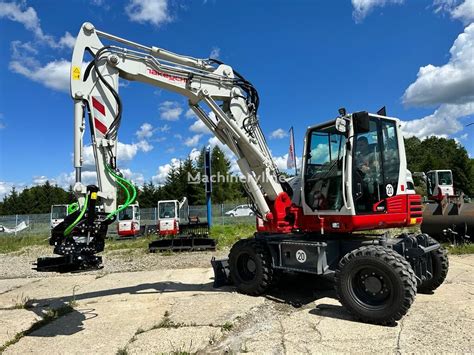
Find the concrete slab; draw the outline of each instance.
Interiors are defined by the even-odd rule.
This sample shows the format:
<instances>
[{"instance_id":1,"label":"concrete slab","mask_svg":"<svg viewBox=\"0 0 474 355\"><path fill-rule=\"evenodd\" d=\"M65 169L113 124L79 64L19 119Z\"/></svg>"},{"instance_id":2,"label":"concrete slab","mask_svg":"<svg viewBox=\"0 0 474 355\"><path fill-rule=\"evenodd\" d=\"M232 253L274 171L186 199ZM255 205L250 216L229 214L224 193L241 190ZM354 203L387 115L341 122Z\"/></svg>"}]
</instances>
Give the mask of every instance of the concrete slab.
<instances>
[{"instance_id":1,"label":"concrete slab","mask_svg":"<svg viewBox=\"0 0 474 355\"><path fill-rule=\"evenodd\" d=\"M179 351L202 352L300 353L305 352L365 352L369 353L392 352L472 352L474 348L472 337L474 330L474 256L462 257L452 256L448 280L432 295L418 295L407 316L394 327L383 327L357 322L337 301L332 290L321 291L305 284L301 291L292 285L286 285L264 297L252 297L235 293L231 287L216 290L212 288L212 270L208 268L174 269L106 274L68 275L34 280L24 279L0 280L0 295L0 341L4 343L32 325L39 317L46 307L61 307L72 300L76 301L74 311L37 330L6 349L7 354L39 353L62 354L96 353L113 354L124 348L130 353L155 353ZM11 309L22 297L34 300L32 309Z\"/></svg>"}]
</instances>

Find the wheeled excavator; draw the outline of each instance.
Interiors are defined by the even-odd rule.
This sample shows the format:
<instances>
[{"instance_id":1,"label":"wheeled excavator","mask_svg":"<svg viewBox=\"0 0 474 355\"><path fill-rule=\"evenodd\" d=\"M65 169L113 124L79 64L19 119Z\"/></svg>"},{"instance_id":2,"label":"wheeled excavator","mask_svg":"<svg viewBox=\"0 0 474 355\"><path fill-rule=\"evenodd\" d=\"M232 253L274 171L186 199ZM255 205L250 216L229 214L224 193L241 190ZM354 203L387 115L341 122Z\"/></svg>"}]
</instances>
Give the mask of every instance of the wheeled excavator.
<instances>
[{"instance_id":1,"label":"wheeled excavator","mask_svg":"<svg viewBox=\"0 0 474 355\"><path fill-rule=\"evenodd\" d=\"M223 144L227 145L235 156L256 215L256 232L253 237L240 240L231 247L228 260L218 262L215 270L233 283L239 292L251 295L263 295L276 281L282 272L315 274L333 277L340 302L356 317L362 321L383 324L393 323L405 315L413 302L417 291L431 292L443 283L448 270L447 254L437 241L425 234L402 234L395 238L389 238L387 233L374 234L370 231L414 226L422 222L421 197L407 188L407 169L404 144L398 119L364 111L349 113L343 108L335 118L307 129L300 175L288 180L283 177L274 162L259 123L258 110L260 102L258 92L252 83L230 66L215 59L200 59L176 54L159 47L142 45L96 29L91 23L84 23L75 42L71 68L71 93L74 103L74 162L76 178L74 189L80 208L52 231L50 242L59 257L37 259L37 270L66 272L100 268L102 260L97 254L103 251L108 227L120 212L134 201L136 193L132 184L121 176L117 166L117 136L122 118L122 101L119 95L119 79L141 82L185 96L193 112ZM97 172L97 185L84 186L81 182L82 151L86 120L89 124ZM117 186L124 189L128 200L117 209Z\"/></svg>"}]
</instances>

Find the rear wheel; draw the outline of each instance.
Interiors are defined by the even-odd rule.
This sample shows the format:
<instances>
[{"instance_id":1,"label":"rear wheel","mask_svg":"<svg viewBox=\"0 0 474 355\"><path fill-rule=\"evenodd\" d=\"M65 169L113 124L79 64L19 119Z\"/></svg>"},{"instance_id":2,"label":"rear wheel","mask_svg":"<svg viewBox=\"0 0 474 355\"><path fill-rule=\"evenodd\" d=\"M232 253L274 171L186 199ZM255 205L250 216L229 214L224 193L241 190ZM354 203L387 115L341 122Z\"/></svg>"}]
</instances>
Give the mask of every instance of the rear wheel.
<instances>
[{"instance_id":1,"label":"rear wheel","mask_svg":"<svg viewBox=\"0 0 474 355\"><path fill-rule=\"evenodd\" d=\"M432 265L432 278L422 281L418 287L418 292L423 293L430 293L439 287L444 281L446 279L449 267L449 262L446 248L441 247L438 249L430 252L431 259ZM429 246L438 243L434 238L428 237Z\"/></svg>"},{"instance_id":2,"label":"rear wheel","mask_svg":"<svg viewBox=\"0 0 474 355\"><path fill-rule=\"evenodd\" d=\"M390 249L380 246L364 246L345 255L341 260L335 274L335 287L341 303L356 317L365 322L380 324L391 324L400 319L405 315L413 302L416 294L416 280L415 275L410 265L401 255Z\"/></svg>"},{"instance_id":3,"label":"rear wheel","mask_svg":"<svg viewBox=\"0 0 474 355\"><path fill-rule=\"evenodd\" d=\"M270 286L272 282L273 273L271 265L271 258L266 248L254 239L243 239L234 244L229 253L229 259L230 275L234 284L241 293L257 296L264 293Z\"/></svg>"}]
</instances>

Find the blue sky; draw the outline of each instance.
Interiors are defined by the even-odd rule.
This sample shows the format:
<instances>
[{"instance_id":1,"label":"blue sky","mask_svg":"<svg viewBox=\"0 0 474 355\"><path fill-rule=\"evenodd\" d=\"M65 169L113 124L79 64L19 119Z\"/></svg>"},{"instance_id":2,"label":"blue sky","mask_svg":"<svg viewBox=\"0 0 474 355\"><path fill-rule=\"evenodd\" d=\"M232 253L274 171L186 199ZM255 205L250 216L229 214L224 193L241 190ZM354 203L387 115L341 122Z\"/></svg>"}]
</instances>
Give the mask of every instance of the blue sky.
<instances>
[{"instance_id":1,"label":"blue sky","mask_svg":"<svg viewBox=\"0 0 474 355\"><path fill-rule=\"evenodd\" d=\"M428 136L435 135L457 138L474 156L473 126L464 127L474 120L474 0L370 0L334 1L286 0L260 1L250 0L232 1L136 0L114 1L107 0L31 1L0 1L0 170L0 198L14 186L21 188L49 180L64 186L73 183L72 166L73 120L72 101L69 95L69 63L75 36L83 22L90 21L99 29L143 44L159 46L178 53L205 58L212 55L232 66L255 85L261 97L260 120L276 161L283 169L288 148L287 130L294 125L297 154L301 155L303 138L306 127L336 117L338 107L346 107L349 112L363 110L376 111L385 104L389 114L405 121L403 128L406 135ZM124 82L119 91L125 105L120 133L119 164L125 174L140 184L147 181L161 182L171 166L203 146L217 143L188 112L185 98L144 84ZM91 150L86 148L85 181L93 179Z\"/></svg>"}]
</instances>

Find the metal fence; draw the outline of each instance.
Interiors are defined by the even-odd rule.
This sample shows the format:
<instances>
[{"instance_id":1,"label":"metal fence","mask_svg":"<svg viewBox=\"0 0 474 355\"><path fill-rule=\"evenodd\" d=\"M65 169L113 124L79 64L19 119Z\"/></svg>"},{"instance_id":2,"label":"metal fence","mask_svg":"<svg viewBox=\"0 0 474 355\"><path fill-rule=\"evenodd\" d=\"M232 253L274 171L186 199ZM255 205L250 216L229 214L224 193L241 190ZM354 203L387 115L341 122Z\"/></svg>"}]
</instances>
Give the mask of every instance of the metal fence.
<instances>
[{"instance_id":1,"label":"metal fence","mask_svg":"<svg viewBox=\"0 0 474 355\"><path fill-rule=\"evenodd\" d=\"M23 221L27 224L28 228L18 232L19 235L28 234L49 234L50 228L50 213L45 214L15 215L0 215L0 226L12 229ZM237 206L236 204L220 204L212 206L212 225L219 225L242 224L255 224L255 216L244 216L234 217L226 215L226 212L231 210ZM141 222L141 226L156 226L157 222L157 208L140 208ZM207 222L207 208L203 205L198 206L189 206L189 216L198 216L201 222ZM116 222L110 226L108 230L110 234L116 234ZM5 235L12 235L5 233L0 233L0 236Z\"/></svg>"}]
</instances>

